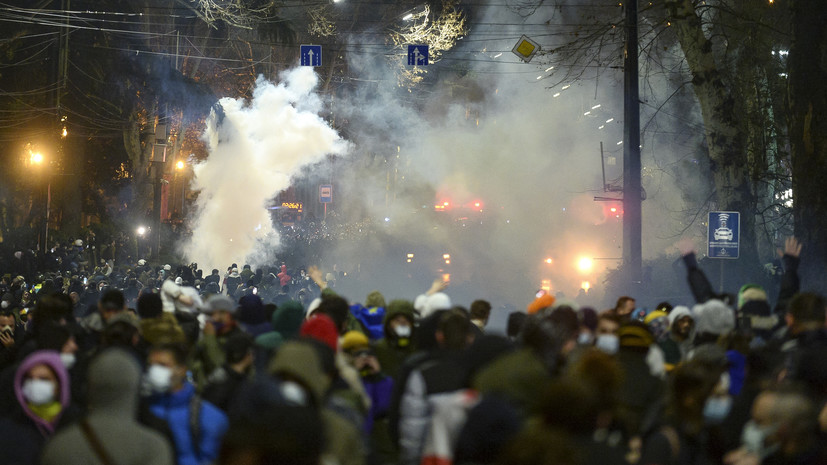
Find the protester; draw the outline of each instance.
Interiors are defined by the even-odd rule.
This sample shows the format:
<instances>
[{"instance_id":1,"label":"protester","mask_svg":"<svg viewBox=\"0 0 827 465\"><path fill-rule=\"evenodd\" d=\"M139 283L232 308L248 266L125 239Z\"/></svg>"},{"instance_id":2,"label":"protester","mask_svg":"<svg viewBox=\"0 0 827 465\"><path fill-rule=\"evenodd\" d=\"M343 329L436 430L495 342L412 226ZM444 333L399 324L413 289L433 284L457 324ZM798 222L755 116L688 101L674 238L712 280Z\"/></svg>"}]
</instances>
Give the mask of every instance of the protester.
<instances>
[{"instance_id":1,"label":"protester","mask_svg":"<svg viewBox=\"0 0 827 465\"><path fill-rule=\"evenodd\" d=\"M174 464L172 447L162 435L138 423L136 417L141 370L138 361L130 354L119 349L108 349L97 356L90 365L88 372L88 383L89 413L77 423L60 431L46 446L41 460L41 464L138 463L157 465Z\"/></svg>"},{"instance_id":2,"label":"protester","mask_svg":"<svg viewBox=\"0 0 827 465\"><path fill-rule=\"evenodd\" d=\"M404 287L377 290L356 271L307 267L291 254L266 264L230 265L224 277L215 269L203 279L197 265L154 263L104 245L93 254L86 246L98 238L82 236L82 246L62 239L44 263L35 252L20 250L0 284L0 463L228 463L455 464L467 463L678 464L825 464L827 421L827 300L815 291L799 292L797 265L802 250L795 239L785 242L776 289L767 278L738 284L732 296L713 289L691 247L680 249L693 301L677 296L651 298L652 293L606 294L609 311L570 307L560 292L539 291L514 302L474 299L463 285L448 291L448 281L439 278L415 303L402 299ZM348 299L353 289L372 290L361 305ZM506 329L491 310L492 303L509 315ZM508 339L494 335L507 329Z\"/></svg>"}]
</instances>

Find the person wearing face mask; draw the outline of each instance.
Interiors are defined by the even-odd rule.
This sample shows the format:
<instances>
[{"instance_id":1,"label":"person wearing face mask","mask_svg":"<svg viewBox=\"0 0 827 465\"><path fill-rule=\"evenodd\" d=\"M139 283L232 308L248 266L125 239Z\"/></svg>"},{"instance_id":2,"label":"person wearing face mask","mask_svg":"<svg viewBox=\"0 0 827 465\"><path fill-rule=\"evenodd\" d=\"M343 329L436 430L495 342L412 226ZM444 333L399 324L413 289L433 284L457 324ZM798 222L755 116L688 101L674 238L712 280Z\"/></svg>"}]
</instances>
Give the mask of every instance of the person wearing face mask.
<instances>
[{"instance_id":1,"label":"person wearing face mask","mask_svg":"<svg viewBox=\"0 0 827 465\"><path fill-rule=\"evenodd\" d=\"M620 319L616 316L608 312L605 312L599 316L595 333L595 347L604 352L610 354L616 354L619 348L619 340L617 333L620 327Z\"/></svg>"},{"instance_id":2,"label":"person wearing face mask","mask_svg":"<svg viewBox=\"0 0 827 465\"><path fill-rule=\"evenodd\" d=\"M187 379L186 349L178 344L166 344L150 348L146 376L147 386L151 393L148 399L150 412L156 417L166 421L172 432L177 457L176 462L180 465L195 465L211 463L217 459L221 441L228 428L228 418L219 408L197 395L195 388Z\"/></svg>"},{"instance_id":3,"label":"person wearing face mask","mask_svg":"<svg viewBox=\"0 0 827 465\"><path fill-rule=\"evenodd\" d=\"M744 426L741 437L742 447L726 455L723 462L729 465L748 465L752 464L773 465L789 464L802 465L818 465L827 463L827 449L818 434L818 410L815 403L804 392L788 385L782 388L764 391L755 400L752 410L752 418Z\"/></svg>"},{"instance_id":4,"label":"person wearing face mask","mask_svg":"<svg viewBox=\"0 0 827 465\"><path fill-rule=\"evenodd\" d=\"M717 373L711 371L704 365L696 361L691 361L680 365L673 371L668 392L666 410L662 421L644 432L642 454L637 463L651 465L707 465L714 462L709 455L709 434L704 416L704 410L715 386Z\"/></svg>"},{"instance_id":5,"label":"person wearing face mask","mask_svg":"<svg viewBox=\"0 0 827 465\"><path fill-rule=\"evenodd\" d=\"M78 418L79 410L72 406L70 399L70 382L68 374L60 359L58 352L41 350L32 353L22 361L15 374L14 383L14 394L16 401L16 407L11 414L3 417L0 422L0 463L17 464L36 464L44 444L61 428Z\"/></svg>"},{"instance_id":6,"label":"person wearing face mask","mask_svg":"<svg viewBox=\"0 0 827 465\"><path fill-rule=\"evenodd\" d=\"M321 463L337 463L343 465L365 465L365 453L360 433L356 425L347 419L342 412L331 407L329 392L335 373L333 349L321 342L308 338L302 338L284 343L275 354L268 367L268 372L281 380L281 392L293 404L311 408L319 413L324 429L325 442Z\"/></svg>"},{"instance_id":7,"label":"person wearing face mask","mask_svg":"<svg viewBox=\"0 0 827 465\"><path fill-rule=\"evenodd\" d=\"M383 325L385 337L376 342L374 350L376 357L384 373L395 379L405 359L415 352L417 348L414 342L414 307L411 302L404 300L394 300L388 304L384 318Z\"/></svg>"},{"instance_id":8,"label":"person wearing face mask","mask_svg":"<svg viewBox=\"0 0 827 465\"><path fill-rule=\"evenodd\" d=\"M173 461L172 447L164 436L138 423L136 416L141 370L138 361L127 351L117 348L109 348L94 357L88 369L89 413L80 421L62 430L46 445L41 461L41 465L59 464L64 465L97 463L103 461L100 452L96 451L92 441L99 441L112 463L140 463L150 465L171 465Z\"/></svg>"}]
</instances>

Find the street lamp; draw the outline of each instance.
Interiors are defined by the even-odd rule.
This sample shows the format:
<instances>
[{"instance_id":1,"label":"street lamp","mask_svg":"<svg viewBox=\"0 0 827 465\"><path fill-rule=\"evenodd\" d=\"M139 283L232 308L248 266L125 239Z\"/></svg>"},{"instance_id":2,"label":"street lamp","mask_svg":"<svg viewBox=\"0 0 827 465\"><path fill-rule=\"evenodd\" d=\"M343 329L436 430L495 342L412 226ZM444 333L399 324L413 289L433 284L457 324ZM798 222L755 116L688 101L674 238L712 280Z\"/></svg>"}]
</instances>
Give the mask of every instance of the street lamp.
<instances>
[{"instance_id":1,"label":"street lamp","mask_svg":"<svg viewBox=\"0 0 827 465\"><path fill-rule=\"evenodd\" d=\"M186 184L185 175L184 171L186 167L186 163L182 160L177 160L175 167L177 171L181 172L180 178L181 186L181 218L183 222L185 211L186 189Z\"/></svg>"},{"instance_id":2,"label":"street lamp","mask_svg":"<svg viewBox=\"0 0 827 465\"><path fill-rule=\"evenodd\" d=\"M588 273L592 270L593 264L593 259L586 257L581 257L577 263L577 268L583 273Z\"/></svg>"},{"instance_id":3,"label":"street lamp","mask_svg":"<svg viewBox=\"0 0 827 465\"><path fill-rule=\"evenodd\" d=\"M51 198L50 187L50 180L47 179L46 206L43 248L44 252L48 247L48 234L50 214L50 202ZM45 158L41 152L33 150L29 147L29 162L30 166L44 166ZM42 175L46 176L45 171ZM39 234L38 236L38 242L39 240Z\"/></svg>"}]
</instances>

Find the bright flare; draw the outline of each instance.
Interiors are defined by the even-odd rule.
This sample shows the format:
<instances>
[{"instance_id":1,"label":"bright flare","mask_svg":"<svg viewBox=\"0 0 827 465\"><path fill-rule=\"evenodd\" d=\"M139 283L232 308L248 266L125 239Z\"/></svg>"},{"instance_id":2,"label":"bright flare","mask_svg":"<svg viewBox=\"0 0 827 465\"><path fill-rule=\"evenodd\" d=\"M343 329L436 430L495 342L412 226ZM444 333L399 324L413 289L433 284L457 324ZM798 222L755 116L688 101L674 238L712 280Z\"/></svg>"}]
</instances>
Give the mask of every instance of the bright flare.
<instances>
[{"instance_id":1,"label":"bright flare","mask_svg":"<svg viewBox=\"0 0 827 465\"><path fill-rule=\"evenodd\" d=\"M593 264L593 260L587 257L583 257L579 259L577 263L577 267L581 272L586 273L592 270Z\"/></svg>"}]
</instances>

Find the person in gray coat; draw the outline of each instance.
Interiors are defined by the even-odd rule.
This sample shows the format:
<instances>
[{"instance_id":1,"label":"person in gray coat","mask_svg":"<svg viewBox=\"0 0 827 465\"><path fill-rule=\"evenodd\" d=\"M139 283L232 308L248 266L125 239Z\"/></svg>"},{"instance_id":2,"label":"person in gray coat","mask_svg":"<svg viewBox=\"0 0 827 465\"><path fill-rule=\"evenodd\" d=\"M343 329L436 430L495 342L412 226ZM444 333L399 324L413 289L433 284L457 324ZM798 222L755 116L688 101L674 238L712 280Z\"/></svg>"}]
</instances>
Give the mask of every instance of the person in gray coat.
<instances>
[{"instance_id":1,"label":"person in gray coat","mask_svg":"<svg viewBox=\"0 0 827 465\"><path fill-rule=\"evenodd\" d=\"M41 465L66 464L100 465L119 464L170 465L174 463L172 447L161 434L138 423L136 419L141 370L135 357L120 349L112 348L104 351L91 362L88 371L88 403L89 413L79 422L60 431L45 447L41 460Z\"/></svg>"}]
</instances>

